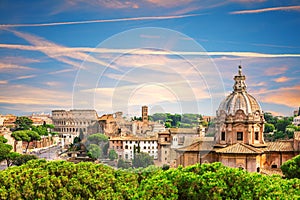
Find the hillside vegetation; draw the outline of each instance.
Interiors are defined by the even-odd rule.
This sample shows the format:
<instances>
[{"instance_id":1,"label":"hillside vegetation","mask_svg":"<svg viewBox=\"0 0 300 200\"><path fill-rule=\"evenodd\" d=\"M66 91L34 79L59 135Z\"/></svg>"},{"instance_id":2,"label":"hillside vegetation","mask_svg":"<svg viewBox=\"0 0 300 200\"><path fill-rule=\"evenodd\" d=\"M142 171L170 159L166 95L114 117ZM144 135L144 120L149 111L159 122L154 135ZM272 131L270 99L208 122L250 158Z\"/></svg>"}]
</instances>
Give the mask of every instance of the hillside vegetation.
<instances>
[{"instance_id":1,"label":"hillside vegetation","mask_svg":"<svg viewBox=\"0 0 300 200\"><path fill-rule=\"evenodd\" d=\"M219 163L196 165L185 168L181 168L165 170L152 166L143 169L117 170L101 164L97 164L86 162L75 164L69 162L61 161L46 162L45 160L33 160L19 167L14 166L0 172L0 199L300 199L300 179L283 179L277 176L267 176L256 173L249 173L243 170L230 168L226 167Z\"/></svg>"}]
</instances>

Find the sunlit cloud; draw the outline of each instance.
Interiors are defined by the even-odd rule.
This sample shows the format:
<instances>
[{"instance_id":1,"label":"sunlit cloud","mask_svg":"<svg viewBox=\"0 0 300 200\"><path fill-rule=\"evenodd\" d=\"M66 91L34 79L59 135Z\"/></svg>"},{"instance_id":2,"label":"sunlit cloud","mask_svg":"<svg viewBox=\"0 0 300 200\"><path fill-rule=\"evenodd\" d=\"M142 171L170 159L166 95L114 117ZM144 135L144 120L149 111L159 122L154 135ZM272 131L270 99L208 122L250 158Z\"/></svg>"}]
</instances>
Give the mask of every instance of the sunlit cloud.
<instances>
[{"instance_id":1,"label":"sunlit cloud","mask_svg":"<svg viewBox=\"0 0 300 200\"><path fill-rule=\"evenodd\" d=\"M53 87L61 86L63 84L61 82L51 81L47 81L49 82L44 82L44 84L48 86Z\"/></svg>"},{"instance_id":2,"label":"sunlit cloud","mask_svg":"<svg viewBox=\"0 0 300 200\"><path fill-rule=\"evenodd\" d=\"M77 51L76 50L76 49L71 50L67 50L70 49L60 45L58 45L43 38L29 34L17 31L12 30L8 30L10 31L19 37L24 39L34 46L30 46L28 49L28 46L24 45L23 46L17 45L17 49L32 50L37 50L42 52L48 56L49 57L59 61L70 65L78 69L82 67L82 61L84 61L98 64L102 66L108 66L116 69L116 67L93 57L83 52ZM7 48L11 48L11 46L6 46ZM1 46L0 44L0 47L5 47L5 45Z\"/></svg>"},{"instance_id":3,"label":"sunlit cloud","mask_svg":"<svg viewBox=\"0 0 300 200\"><path fill-rule=\"evenodd\" d=\"M267 76L272 76L279 75L285 73L288 69L288 67L286 66L283 66L279 67L270 67L266 69L265 70L264 74Z\"/></svg>"},{"instance_id":4,"label":"sunlit cloud","mask_svg":"<svg viewBox=\"0 0 300 200\"><path fill-rule=\"evenodd\" d=\"M0 80L0 84L4 85L2 84L8 84L8 81L6 80Z\"/></svg>"},{"instance_id":5,"label":"sunlit cloud","mask_svg":"<svg viewBox=\"0 0 300 200\"><path fill-rule=\"evenodd\" d=\"M19 76L13 79L15 80L28 79L36 77L36 75L26 75L22 76Z\"/></svg>"},{"instance_id":6,"label":"sunlit cloud","mask_svg":"<svg viewBox=\"0 0 300 200\"><path fill-rule=\"evenodd\" d=\"M14 104L33 105L40 106L45 105L53 107L55 107L71 105L71 94L63 91L44 89L37 87L26 85L13 85L9 84L11 85L6 85L2 87L1 86L0 103L9 104Z\"/></svg>"},{"instance_id":7,"label":"sunlit cloud","mask_svg":"<svg viewBox=\"0 0 300 200\"><path fill-rule=\"evenodd\" d=\"M94 6L103 6L107 8L116 9L132 8L136 9L139 8L139 4L137 2L129 1L109 0L111 1L102 0L98 0L100 1L88 1L88 3Z\"/></svg>"},{"instance_id":8,"label":"sunlit cloud","mask_svg":"<svg viewBox=\"0 0 300 200\"><path fill-rule=\"evenodd\" d=\"M204 15L202 14L191 14L187 15L181 15L161 16L153 16L143 17L123 18L114 19L96 20L85 20L81 21L61 22L46 23L26 24L2 24L0 25L0 29L2 28L21 27L34 27L51 26L70 25L79 24L83 24L102 23L115 22L132 21L151 20L158 20L177 19L182 18L193 17L201 15Z\"/></svg>"},{"instance_id":9,"label":"sunlit cloud","mask_svg":"<svg viewBox=\"0 0 300 200\"><path fill-rule=\"evenodd\" d=\"M296 85L296 86L287 87L283 87L272 90L268 89L262 89L256 92L255 94L259 95L261 101L265 103L269 103L283 105L290 107L299 107L300 91L300 85Z\"/></svg>"},{"instance_id":10,"label":"sunlit cloud","mask_svg":"<svg viewBox=\"0 0 300 200\"><path fill-rule=\"evenodd\" d=\"M77 53L81 52L92 53L122 53L126 54L149 55L188 55L186 56L192 55L197 56L197 55L201 56L205 55L210 56L227 56L257 58L269 58L292 57L300 57L300 54L273 54L269 53L247 52L198 52L176 51L165 51L146 49L116 49L102 48L80 47L73 47L51 46L38 46L20 45L4 44L0 44L0 48L16 49L23 50L50 52L57 54L56 56L62 55L68 55L74 59L79 57L72 56L72 53L77 52ZM80 59L85 59L86 54L81 55ZM99 62L91 58L90 62ZM109 65L106 63L101 63L104 65Z\"/></svg>"},{"instance_id":11,"label":"sunlit cloud","mask_svg":"<svg viewBox=\"0 0 300 200\"><path fill-rule=\"evenodd\" d=\"M265 8L259 9L249 10L235 11L229 13L231 14L249 14L258 13L274 11L289 11L293 10L300 11L300 6L296 5L297 6L287 6L275 7Z\"/></svg>"},{"instance_id":12,"label":"sunlit cloud","mask_svg":"<svg viewBox=\"0 0 300 200\"><path fill-rule=\"evenodd\" d=\"M192 0L175 0L177 1L171 0L145 0L148 2L157 6L161 7L165 7L167 8L180 6L188 4L194 1Z\"/></svg>"},{"instance_id":13,"label":"sunlit cloud","mask_svg":"<svg viewBox=\"0 0 300 200\"><path fill-rule=\"evenodd\" d=\"M284 76L274 79L273 80L278 83L282 83L287 82L291 80L293 80L293 78L285 77L287 76Z\"/></svg>"},{"instance_id":14,"label":"sunlit cloud","mask_svg":"<svg viewBox=\"0 0 300 200\"><path fill-rule=\"evenodd\" d=\"M7 63L0 63L0 71L1 73L6 72L14 72L15 74L16 70L21 70L25 71L29 70L33 70L32 68L25 66L18 65Z\"/></svg>"}]
</instances>

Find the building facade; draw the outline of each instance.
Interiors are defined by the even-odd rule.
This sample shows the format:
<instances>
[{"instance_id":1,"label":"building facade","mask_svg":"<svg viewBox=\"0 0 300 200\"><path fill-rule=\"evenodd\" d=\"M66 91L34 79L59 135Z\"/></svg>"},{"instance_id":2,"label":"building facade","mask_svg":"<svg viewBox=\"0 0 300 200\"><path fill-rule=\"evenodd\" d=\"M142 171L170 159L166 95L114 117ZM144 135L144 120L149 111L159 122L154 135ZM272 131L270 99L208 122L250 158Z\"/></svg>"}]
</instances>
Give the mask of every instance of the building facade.
<instances>
[{"instance_id":1,"label":"building facade","mask_svg":"<svg viewBox=\"0 0 300 200\"><path fill-rule=\"evenodd\" d=\"M142 152L147 153L155 159L155 160L158 159L158 144L157 137L143 137L128 136L124 137L111 137L109 140L109 149L114 149L117 153L119 157L126 160L130 160L134 158L134 153L139 151Z\"/></svg>"},{"instance_id":2,"label":"building facade","mask_svg":"<svg viewBox=\"0 0 300 200\"><path fill-rule=\"evenodd\" d=\"M59 133L59 137L61 138L61 144L63 148L66 145L71 144L76 136L79 136L80 133L83 133L84 135L89 134L100 132L101 132L100 127L98 121L98 116L96 111L94 110L72 110L68 111L64 110L53 110L52 113L52 117L53 125L55 126L54 131Z\"/></svg>"},{"instance_id":3,"label":"building facade","mask_svg":"<svg viewBox=\"0 0 300 200\"><path fill-rule=\"evenodd\" d=\"M247 93L245 81L246 77L242 73L242 69L239 65L238 73L234 78L235 83L233 87L233 92L222 101L216 113L216 133L214 141L202 141L200 140L186 147L180 148L176 150L178 154L177 165L187 166L197 163L202 163L221 162L225 165L230 167L241 168L251 172L259 172L265 170L274 170L279 169L282 163L292 158L299 153L299 133L295 133L293 140L278 141L272 142L265 142L263 137L264 123L265 122L263 112L258 102L254 97Z\"/></svg>"}]
</instances>

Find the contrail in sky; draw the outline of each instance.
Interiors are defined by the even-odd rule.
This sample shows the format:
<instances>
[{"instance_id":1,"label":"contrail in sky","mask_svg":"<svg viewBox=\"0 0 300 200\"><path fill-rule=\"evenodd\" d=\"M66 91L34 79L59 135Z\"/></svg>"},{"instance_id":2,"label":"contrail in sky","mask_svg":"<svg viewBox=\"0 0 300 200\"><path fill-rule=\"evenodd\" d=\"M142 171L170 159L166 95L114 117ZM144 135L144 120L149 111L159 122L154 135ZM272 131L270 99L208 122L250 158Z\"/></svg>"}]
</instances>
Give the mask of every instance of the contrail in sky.
<instances>
[{"instance_id":1,"label":"contrail in sky","mask_svg":"<svg viewBox=\"0 0 300 200\"><path fill-rule=\"evenodd\" d=\"M230 12L230 14L245 14L258 13L274 11L278 11L283 10L281 11L296 10L300 10L300 6L298 5L296 6L288 6L274 7L266 8L251 10L246 10Z\"/></svg>"},{"instance_id":2,"label":"contrail in sky","mask_svg":"<svg viewBox=\"0 0 300 200\"><path fill-rule=\"evenodd\" d=\"M0 48L16 49L21 50L36 51L51 52L55 52L56 55L60 53L66 54L67 53L77 52L94 53L121 53L141 55L197 55L220 56L225 56L248 57L266 58L287 57L295 57L299 58L300 54L288 54L290 53L282 54L259 53L257 52L193 52L173 51L169 52L165 51L160 51L148 49L113 49L103 48L81 47L72 47L50 46L36 46L26 45L4 44L0 44Z\"/></svg>"},{"instance_id":3,"label":"contrail in sky","mask_svg":"<svg viewBox=\"0 0 300 200\"><path fill-rule=\"evenodd\" d=\"M183 15L163 16L158 16L138 17L128 18L108 19L90 20L80 21L62 22L42 23L21 24L2 24L1 23L0 28L17 27L32 27L51 26L67 25L82 24L100 23L115 22L130 21L149 20L156 20L175 19L182 18L193 17L201 15L205 15L203 14L190 14L188 15Z\"/></svg>"}]
</instances>

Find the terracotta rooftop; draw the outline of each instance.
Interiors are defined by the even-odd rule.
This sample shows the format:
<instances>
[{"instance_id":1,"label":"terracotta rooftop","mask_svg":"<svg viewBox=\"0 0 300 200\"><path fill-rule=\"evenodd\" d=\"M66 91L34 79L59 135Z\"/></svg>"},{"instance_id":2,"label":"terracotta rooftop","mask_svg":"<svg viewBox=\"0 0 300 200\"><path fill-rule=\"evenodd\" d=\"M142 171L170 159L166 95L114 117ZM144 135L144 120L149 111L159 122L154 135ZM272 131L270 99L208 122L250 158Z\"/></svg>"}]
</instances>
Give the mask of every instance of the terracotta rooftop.
<instances>
[{"instance_id":1,"label":"terracotta rooftop","mask_svg":"<svg viewBox=\"0 0 300 200\"><path fill-rule=\"evenodd\" d=\"M237 154L235 153L246 154L259 154L263 152L261 150L250 146L242 143L235 143L237 144L230 145L224 148L219 149L215 149L215 152L220 153Z\"/></svg>"},{"instance_id":2,"label":"terracotta rooftop","mask_svg":"<svg viewBox=\"0 0 300 200\"><path fill-rule=\"evenodd\" d=\"M176 151L197 151L195 152L202 151L209 151L213 150L213 147L215 143L215 141L199 141L197 142L196 142L188 146L176 149Z\"/></svg>"},{"instance_id":3,"label":"terracotta rooftop","mask_svg":"<svg viewBox=\"0 0 300 200\"><path fill-rule=\"evenodd\" d=\"M293 145L293 141L291 140L288 140L284 141L278 141L265 143L267 144L267 147L262 149L266 152L275 152L273 151L284 152L284 151L287 152L294 151Z\"/></svg>"},{"instance_id":4,"label":"terracotta rooftop","mask_svg":"<svg viewBox=\"0 0 300 200\"><path fill-rule=\"evenodd\" d=\"M189 128L170 128L169 130L171 134L198 134L197 129Z\"/></svg>"},{"instance_id":5,"label":"terracotta rooftop","mask_svg":"<svg viewBox=\"0 0 300 200\"><path fill-rule=\"evenodd\" d=\"M156 137L140 137L132 136L128 136L124 137L122 136L120 137L112 137L108 140L113 141L120 141L118 140L127 141L154 141L159 139Z\"/></svg>"}]
</instances>

